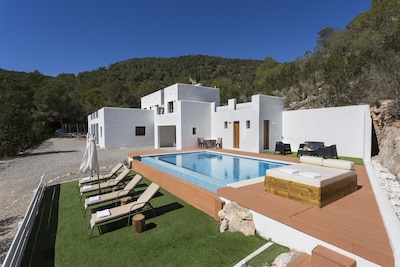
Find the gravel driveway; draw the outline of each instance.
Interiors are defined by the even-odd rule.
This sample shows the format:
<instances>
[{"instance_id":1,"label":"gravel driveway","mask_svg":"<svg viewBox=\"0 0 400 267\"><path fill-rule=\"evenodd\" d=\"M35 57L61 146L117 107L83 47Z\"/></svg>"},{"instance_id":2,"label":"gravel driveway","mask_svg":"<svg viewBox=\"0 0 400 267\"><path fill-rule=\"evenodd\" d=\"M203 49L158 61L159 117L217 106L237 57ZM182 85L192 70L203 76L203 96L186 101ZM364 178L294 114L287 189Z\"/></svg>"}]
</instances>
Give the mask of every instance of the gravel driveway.
<instances>
[{"instance_id":1,"label":"gravel driveway","mask_svg":"<svg viewBox=\"0 0 400 267\"><path fill-rule=\"evenodd\" d=\"M74 138L64 139L58 138L54 138L46 141L35 149L31 153L24 156L10 160L0 161L0 262L3 262L9 248L18 229L18 224L23 218L32 199L34 191L37 187L43 174L45 178L46 183L50 185L78 179L85 175L79 172L79 167L84 153L86 142L85 138L78 139ZM141 147L135 148L124 147L126 148L104 149L98 149L98 156L102 174L110 170L116 163L124 161L128 159L128 153L137 150L149 150L153 147Z\"/></svg>"}]
</instances>

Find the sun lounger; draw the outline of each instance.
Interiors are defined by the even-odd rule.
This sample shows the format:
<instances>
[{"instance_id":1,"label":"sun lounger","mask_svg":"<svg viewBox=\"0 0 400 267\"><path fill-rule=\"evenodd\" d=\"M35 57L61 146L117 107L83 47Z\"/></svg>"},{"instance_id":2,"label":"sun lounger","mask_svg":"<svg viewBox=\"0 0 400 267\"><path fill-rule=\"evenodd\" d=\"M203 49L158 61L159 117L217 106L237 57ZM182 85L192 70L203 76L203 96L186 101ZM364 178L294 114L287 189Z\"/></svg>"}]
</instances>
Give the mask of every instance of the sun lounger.
<instances>
[{"instance_id":1,"label":"sun lounger","mask_svg":"<svg viewBox=\"0 0 400 267\"><path fill-rule=\"evenodd\" d=\"M107 180L112 178L117 175L116 174L123 166L123 164L122 163L118 163L109 173L102 175L101 174L98 178L97 176L98 175L85 177L79 180L79 187L81 187L83 185L93 183L98 183L98 181L102 181Z\"/></svg>"},{"instance_id":2,"label":"sun lounger","mask_svg":"<svg viewBox=\"0 0 400 267\"><path fill-rule=\"evenodd\" d=\"M131 216L141 211L146 207L152 209L154 216L156 216L155 212L153 208L150 203L150 201L153 197L159 190L159 185L153 183L147 187L147 188L140 196L136 201L120 206L113 208L102 210L92 214L90 219L89 226L91 228L90 237L91 238L93 233L94 227L97 227L100 231L99 226L108 223L113 220L128 217L128 226L129 224L129 220Z\"/></svg>"},{"instance_id":3,"label":"sun lounger","mask_svg":"<svg viewBox=\"0 0 400 267\"><path fill-rule=\"evenodd\" d=\"M111 179L105 182L100 183L91 185L85 185L80 188L80 193L81 197L86 193L94 192L95 191L99 191L103 189L107 189L117 185L121 183L128 175L130 171L129 169L125 169L127 170L123 170L115 179Z\"/></svg>"},{"instance_id":4,"label":"sun lounger","mask_svg":"<svg viewBox=\"0 0 400 267\"><path fill-rule=\"evenodd\" d=\"M85 216L87 209L94 205L96 205L107 202L108 201L117 200L124 197L128 196L139 183L142 179L142 176L138 174L137 173L134 177L123 189L99 195L89 197L85 199L84 208L84 216Z\"/></svg>"}]
</instances>

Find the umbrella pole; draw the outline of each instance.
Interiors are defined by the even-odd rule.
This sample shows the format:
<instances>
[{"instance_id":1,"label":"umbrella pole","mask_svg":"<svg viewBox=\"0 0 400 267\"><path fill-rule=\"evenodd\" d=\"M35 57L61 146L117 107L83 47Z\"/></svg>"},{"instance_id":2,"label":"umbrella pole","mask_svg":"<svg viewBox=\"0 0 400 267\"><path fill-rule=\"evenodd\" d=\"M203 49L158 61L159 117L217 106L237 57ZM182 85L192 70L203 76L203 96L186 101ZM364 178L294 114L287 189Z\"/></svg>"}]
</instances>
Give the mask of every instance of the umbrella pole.
<instances>
[{"instance_id":1,"label":"umbrella pole","mask_svg":"<svg viewBox=\"0 0 400 267\"><path fill-rule=\"evenodd\" d=\"M101 195L101 188L100 184L99 173L97 173L98 178L99 192Z\"/></svg>"}]
</instances>

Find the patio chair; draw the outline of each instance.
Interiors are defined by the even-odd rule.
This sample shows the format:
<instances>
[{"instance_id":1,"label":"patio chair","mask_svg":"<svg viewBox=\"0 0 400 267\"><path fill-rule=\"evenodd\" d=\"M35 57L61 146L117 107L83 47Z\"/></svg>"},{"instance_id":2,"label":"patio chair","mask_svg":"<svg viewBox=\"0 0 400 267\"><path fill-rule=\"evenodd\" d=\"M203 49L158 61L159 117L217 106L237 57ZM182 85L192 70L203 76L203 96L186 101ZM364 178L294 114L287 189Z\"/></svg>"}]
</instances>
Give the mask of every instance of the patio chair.
<instances>
[{"instance_id":1,"label":"patio chair","mask_svg":"<svg viewBox=\"0 0 400 267\"><path fill-rule=\"evenodd\" d=\"M119 199L130 195L133 190L134 193L134 189L139 183L142 179L142 177L140 174L136 174L134 177L123 189L99 195L89 197L85 199L84 208L84 212L83 216L85 216L87 209L94 205L96 205L104 203L108 201L116 200L120 200Z\"/></svg>"},{"instance_id":2,"label":"patio chair","mask_svg":"<svg viewBox=\"0 0 400 267\"><path fill-rule=\"evenodd\" d=\"M159 185L152 183L147 188L140 196L136 201L120 206L108 209L102 210L92 214L89 224L89 228L91 228L90 237L91 238L93 233L94 227L98 228L101 235L101 230L99 226L109 223L111 221L118 219L122 219L128 217L128 226L130 221L130 217L135 214L142 211L147 207L152 210L154 216L156 216L154 209L150 203L150 201L153 197L160 189Z\"/></svg>"},{"instance_id":3,"label":"patio chair","mask_svg":"<svg viewBox=\"0 0 400 267\"><path fill-rule=\"evenodd\" d=\"M328 146L320 147L317 151L317 156L323 157L326 158L333 158L337 159L338 157L336 145L330 145L332 146Z\"/></svg>"},{"instance_id":4,"label":"patio chair","mask_svg":"<svg viewBox=\"0 0 400 267\"><path fill-rule=\"evenodd\" d=\"M216 148L222 148L222 138L220 137L218 138L217 139L216 144Z\"/></svg>"},{"instance_id":5,"label":"patio chair","mask_svg":"<svg viewBox=\"0 0 400 267\"><path fill-rule=\"evenodd\" d=\"M116 174L123 166L123 164L122 163L118 163L117 165L113 167L113 168L109 173L98 176L100 177L95 176L91 176L85 177L79 180L79 182L78 186L80 187L83 185L91 183L98 183L99 179L101 181L108 180L115 176L116 176Z\"/></svg>"},{"instance_id":6,"label":"patio chair","mask_svg":"<svg viewBox=\"0 0 400 267\"><path fill-rule=\"evenodd\" d=\"M127 170L123 170L115 179L111 179L107 181L101 183L89 185L85 185L80 188L80 195L81 199L82 197L85 193L88 193L96 191L100 191L103 189L108 189L114 186L116 186L120 184L128 175L130 171L129 169L125 169Z\"/></svg>"},{"instance_id":7,"label":"patio chair","mask_svg":"<svg viewBox=\"0 0 400 267\"><path fill-rule=\"evenodd\" d=\"M279 153L283 155L287 154L285 153L290 153L290 154L292 153L291 149L291 145L289 144L284 143L281 141L277 141L279 142L276 142L274 154Z\"/></svg>"},{"instance_id":8,"label":"patio chair","mask_svg":"<svg viewBox=\"0 0 400 267\"><path fill-rule=\"evenodd\" d=\"M204 148L206 146L206 142L205 142L204 138L198 138L198 144L200 148Z\"/></svg>"}]
</instances>

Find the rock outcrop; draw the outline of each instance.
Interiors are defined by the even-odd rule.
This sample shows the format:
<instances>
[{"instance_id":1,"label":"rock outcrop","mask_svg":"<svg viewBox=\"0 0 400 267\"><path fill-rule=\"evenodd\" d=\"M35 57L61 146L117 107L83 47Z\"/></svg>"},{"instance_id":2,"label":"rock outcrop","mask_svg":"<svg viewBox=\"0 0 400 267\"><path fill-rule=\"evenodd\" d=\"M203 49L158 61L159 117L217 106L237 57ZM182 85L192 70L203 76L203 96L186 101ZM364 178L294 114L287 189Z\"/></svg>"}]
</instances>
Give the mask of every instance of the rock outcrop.
<instances>
[{"instance_id":1,"label":"rock outcrop","mask_svg":"<svg viewBox=\"0 0 400 267\"><path fill-rule=\"evenodd\" d=\"M256 231L253 221L252 215L248 209L243 207L239 205L235 202L231 202L225 205L224 205L223 209L218 212L218 216L220 217L221 221L220 228L220 232L228 231L232 232L236 232L240 231L246 236L250 236L255 235Z\"/></svg>"},{"instance_id":2,"label":"rock outcrop","mask_svg":"<svg viewBox=\"0 0 400 267\"><path fill-rule=\"evenodd\" d=\"M274 261L271 266L274 267L285 267L291 262L298 257L301 253L300 251L294 250L288 251L290 252L280 254Z\"/></svg>"},{"instance_id":3,"label":"rock outcrop","mask_svg":"<svg viewBox=\"0 0 400 267\"><path fill-rule=\"evenodd\" d=\"M381 102L379 107L371 106L371 114L373 121L374 128L376 133L379 149L378 159L381 165L388 169L392 173L397 176L398 180L400 177L400 121L394 120L390 113L390 109L394 104L394 100L386 100Z\"/></svg>"}]
</instances>

